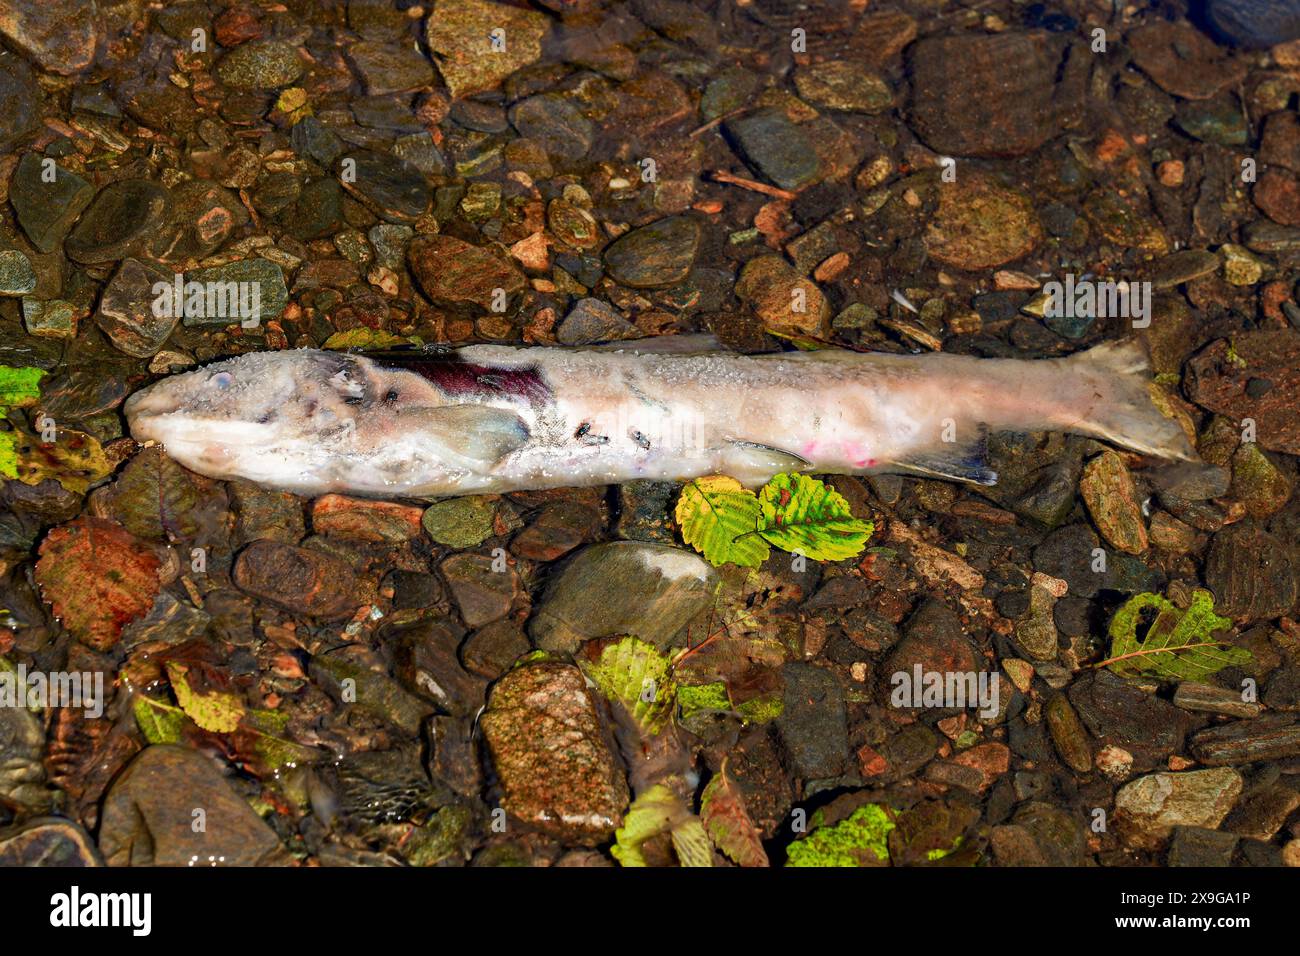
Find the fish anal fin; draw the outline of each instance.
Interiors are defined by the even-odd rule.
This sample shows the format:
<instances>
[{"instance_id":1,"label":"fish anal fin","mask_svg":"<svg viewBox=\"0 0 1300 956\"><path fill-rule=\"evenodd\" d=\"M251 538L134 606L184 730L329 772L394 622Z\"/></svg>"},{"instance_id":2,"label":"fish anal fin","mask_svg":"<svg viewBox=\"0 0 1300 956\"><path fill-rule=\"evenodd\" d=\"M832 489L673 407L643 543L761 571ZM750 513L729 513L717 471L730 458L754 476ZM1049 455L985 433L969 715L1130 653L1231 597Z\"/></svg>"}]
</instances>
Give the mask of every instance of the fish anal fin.
<instances>
[{"instance_id":1,"label":"fish anal fin","mask_svg":"<svg viewBox=\"0 0 1300 956\"><path fill-rule=\"evenodd\" d=\"M888 470L950 480L986 485L996 484L998 475L987 463L987 427L981 423L977 437L965 443L944 443L926 448L890 462Z\"/></svg>"},{"instance_id":2,"label":"fish anal fin","mask_svg":"<svg viewBox=\"0 0 1300 956\"><path fill-rule=\"evenodd\" d=\"M468 404L437 407L422 407L402 410L401 417L413 428L418 430L426 441L437 447L440 453L452 459L458 459L477 469L489 467L524 445L531 436L527 425L517 413L504 409Z\"/></svg>"}]
</instances>

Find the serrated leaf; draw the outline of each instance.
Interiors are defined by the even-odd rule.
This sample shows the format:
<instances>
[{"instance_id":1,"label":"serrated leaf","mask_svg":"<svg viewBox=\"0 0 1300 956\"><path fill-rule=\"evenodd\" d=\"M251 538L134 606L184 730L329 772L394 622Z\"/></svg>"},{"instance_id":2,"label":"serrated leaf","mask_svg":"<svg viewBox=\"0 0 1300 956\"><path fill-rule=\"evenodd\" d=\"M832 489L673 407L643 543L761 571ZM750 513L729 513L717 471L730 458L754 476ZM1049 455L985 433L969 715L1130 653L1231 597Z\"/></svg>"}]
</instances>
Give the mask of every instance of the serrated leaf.
<instances>
[{"instance_id":1,"label":"serrated leaf","mask_svg":"<svg viewBox=\"0 0 1300 956\"><path fill-rule=\"evenodd\" d=\"M1231 628L1231 621L1214 613L1212 594L1203 590L1196 590L1187 611L1182 611L1160 595L1149 593L1137 594L1117 610L1109 626L1111 645L1109 658L1096 666L1107 666L1119 676L1151 675L1168 680L1201 680L1228 666L1243 666L1254 661L1251 651L1212 638L1212 632ZM1142 613L1149 609L1156 610L1155 619L1140 640L1137 633Z\"/></svg>"},{"instance_id":2,"label":"serrated leaf","mask_svg":"<svg viewBox=\"0 0 1300 956\"><path fill-rule=\"evenodd\" d=\"M681 866L712 866L712 846L699 818L692 814L681 798L667 785L657 784L638 796L632 803L624 817L623 825L616 831L612 855L625 867L644 867L650 865L641 849L646 842L662 834L668 833Z\"/></svg>"},{"instance_id":3,"label":"serrated leaf","mask_svg":"<svg viewBox=\"0 0 1300 956\"><path fill-rule=\"evenodd\" d=\"M84 517L52 529L40 546L35 575L43 597L51 606L55 615L79 641L97 650L106 651L117 642L125 625L149 612L160 588L158 574L159 560L154 551L117 524L95 517Z\"/></svg>"},{"instance_id":4,"label":"serrated leaf","mask_svg":"<svg viewBox=\"0 0 1300 956\"><path fill-rule=\"evenodd\" d=\"M725 761L722 770L710 780L701 797L701 820L714 845L732 861L743 867L767 867L769 863L758 829L750 817L739 789L727 775Z\"/></svg>"},{"instance_id":5,"label":"serrated leaf","mask_svg":"<svg viewBox=\"0 0 1300 956\"><path fill-rule=\"evenodd\" d=\"M652 645L633 637L589 641L577 661L585 676L594 683L606 697L623 704L644 733L658 734L671 715L676 699L677 688L671 672L671 660Z\"/></svg>"},{"instance_id":6,"label":"serrated leaf","mask_svg":"<svg viewBox=\"0 0 1300 956\"><path fill-rule=\"evenodd\" d=\"M837 561L855 556L863 550L874 528L872 522L853 517L848 503L839 493L819 480L797 473L776 475L759 491L758 498L762 513L762 537L774 546L817 560Z\"/></svg>"},{"instance_id":7,"label":"serrated leaf","mask_svg":"<svg viewBox=\"0 0 1300 956\"><path fill-rule=\"evenodd\" d=\"M242 703L235 695L218 691L199 693L192 689L187 679L187 668L183 665L169 661L165 665L173 691L182 710L201 729L214 733L231 733L237 728L245 714L245 709Z\"/></svg>"},{"instance_id":8,"label":"serrated leaf","mask_svg":"<svg viewBox=\"0 0 1300 956\"><path fill-rule=\"evenodd\" d=\"M181 740L185 717L184 712L180 709L152 699L142 694L137 694L133 700L132 708L137 724L146 740L151 744L173 744Z\"/></svg>"},{"instance_id":9,"label":"serrated leaf","mask_svg":"<svg viewBox=\"0 0 1300 956\"><path fill-rule=\"evenodd\" d=\"M770 546L757 532L763 513L756 496L734 479L724 476L707 476L689 482L683 489L674 513L685 542L695 548L714 566L731 563L746 567L759 567L769 554Z\"/></svg>"},{"instance_id":10,"label":"serrated leaf","mask_svg":"<svg viewBox=\"0 0 1300 956\"><path fill-rule=\"evenodd\" d=\"M700 819L693 817L684 820L672 829L671 838L674 849L681 867L711 867L713 863L713 846Z\"/></svg>"}]
</instances>

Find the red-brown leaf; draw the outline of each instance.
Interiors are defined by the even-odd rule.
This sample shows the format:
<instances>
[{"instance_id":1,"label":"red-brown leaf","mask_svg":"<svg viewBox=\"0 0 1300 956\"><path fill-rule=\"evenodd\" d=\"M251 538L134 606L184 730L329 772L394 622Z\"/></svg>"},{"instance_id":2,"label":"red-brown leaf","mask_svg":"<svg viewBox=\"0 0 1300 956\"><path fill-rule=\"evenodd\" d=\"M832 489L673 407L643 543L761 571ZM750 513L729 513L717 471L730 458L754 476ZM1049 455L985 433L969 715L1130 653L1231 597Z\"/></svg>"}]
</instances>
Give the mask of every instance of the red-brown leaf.
<instances>
[{"instance_id":1,"label":"red-brown leaf","mask_svg":"<svg viewBox=\"0 0 1300 956\"><path fill-rule=\"evenodd\" d=\"M83 517L51 530L42 544L35 574L45 601L50 604L55 615L79 641L97 650L106 651L116 643L124 626L148 612L159 590L159 559L153 550L117 524L96 517Z\"/></svg>"}]
</instances>

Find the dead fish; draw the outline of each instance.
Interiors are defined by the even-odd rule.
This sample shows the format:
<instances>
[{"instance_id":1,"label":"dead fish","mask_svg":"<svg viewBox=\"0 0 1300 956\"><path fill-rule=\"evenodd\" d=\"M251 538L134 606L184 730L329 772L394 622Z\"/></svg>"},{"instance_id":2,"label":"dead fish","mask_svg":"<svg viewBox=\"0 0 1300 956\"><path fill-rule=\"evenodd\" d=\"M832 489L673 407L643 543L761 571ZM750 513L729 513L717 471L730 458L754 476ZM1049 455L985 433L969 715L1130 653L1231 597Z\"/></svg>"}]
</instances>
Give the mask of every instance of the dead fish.
<instances>
[{"instance_id":1,"label":"dead fish","mask_svg":"<svg viewBox=\"0 0 1300 956\"><path fill-rule=\"evenodd\" d=\"M240 478L308 496L330 492L423 498L616 483L642 479L676 481L725 473L752 487L785 470L826 474L909 473L986 484L997 482L983 455L989 430L1053 430L1091 436L1156 457L1198 461L1181 427L1158 412L1149 398L1146 354L1137 342L1108 343L1063 359L984 359L944 354L900 355L829 350L748 356L716 350L682 352L696 344L678 337L643 345L590 349L474 345L453 351L394 357L301 350L249 354L164 379L129 398L124 408L135 439L160 442L170 456L192 470L217 479Z\"/></svg>"}]
</instances>

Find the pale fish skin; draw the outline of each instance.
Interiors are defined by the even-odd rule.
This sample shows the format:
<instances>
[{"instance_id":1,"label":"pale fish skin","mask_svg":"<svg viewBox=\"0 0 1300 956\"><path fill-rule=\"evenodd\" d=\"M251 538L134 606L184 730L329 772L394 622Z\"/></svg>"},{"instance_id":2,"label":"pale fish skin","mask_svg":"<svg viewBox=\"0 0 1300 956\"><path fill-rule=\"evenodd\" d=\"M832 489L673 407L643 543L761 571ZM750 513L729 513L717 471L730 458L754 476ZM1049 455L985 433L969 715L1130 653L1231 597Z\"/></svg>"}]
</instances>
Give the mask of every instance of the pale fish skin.
<instances>
[{"instance_id":1,"label":"pale fish skin","mask_svg":"<svg viewBox=\"0 0 1300 956\"><path fill-rule=\"evenodd\" d=\"M1183 430L1151 405L1144 351L1135 343L1108 344L1059 360L986 359L940 354L905 356L832 350L749 356L717 351L688 354L659 353L651 346L587 350L479 345L401 360L401 366L355 354L301 350L249 354L165 379L130 397L124 408L136 440L160 442L171 457L195 472L218 479L239 478L307 496L333 492L365 496L426 498L652 480L680 481L724 473L752 487L785 470L821 474L916 473L989 484L997 478L978 458L987 430L1051 430L1092 436L1156 457L1197 461Z\"/></svg>"}]
</instances>

